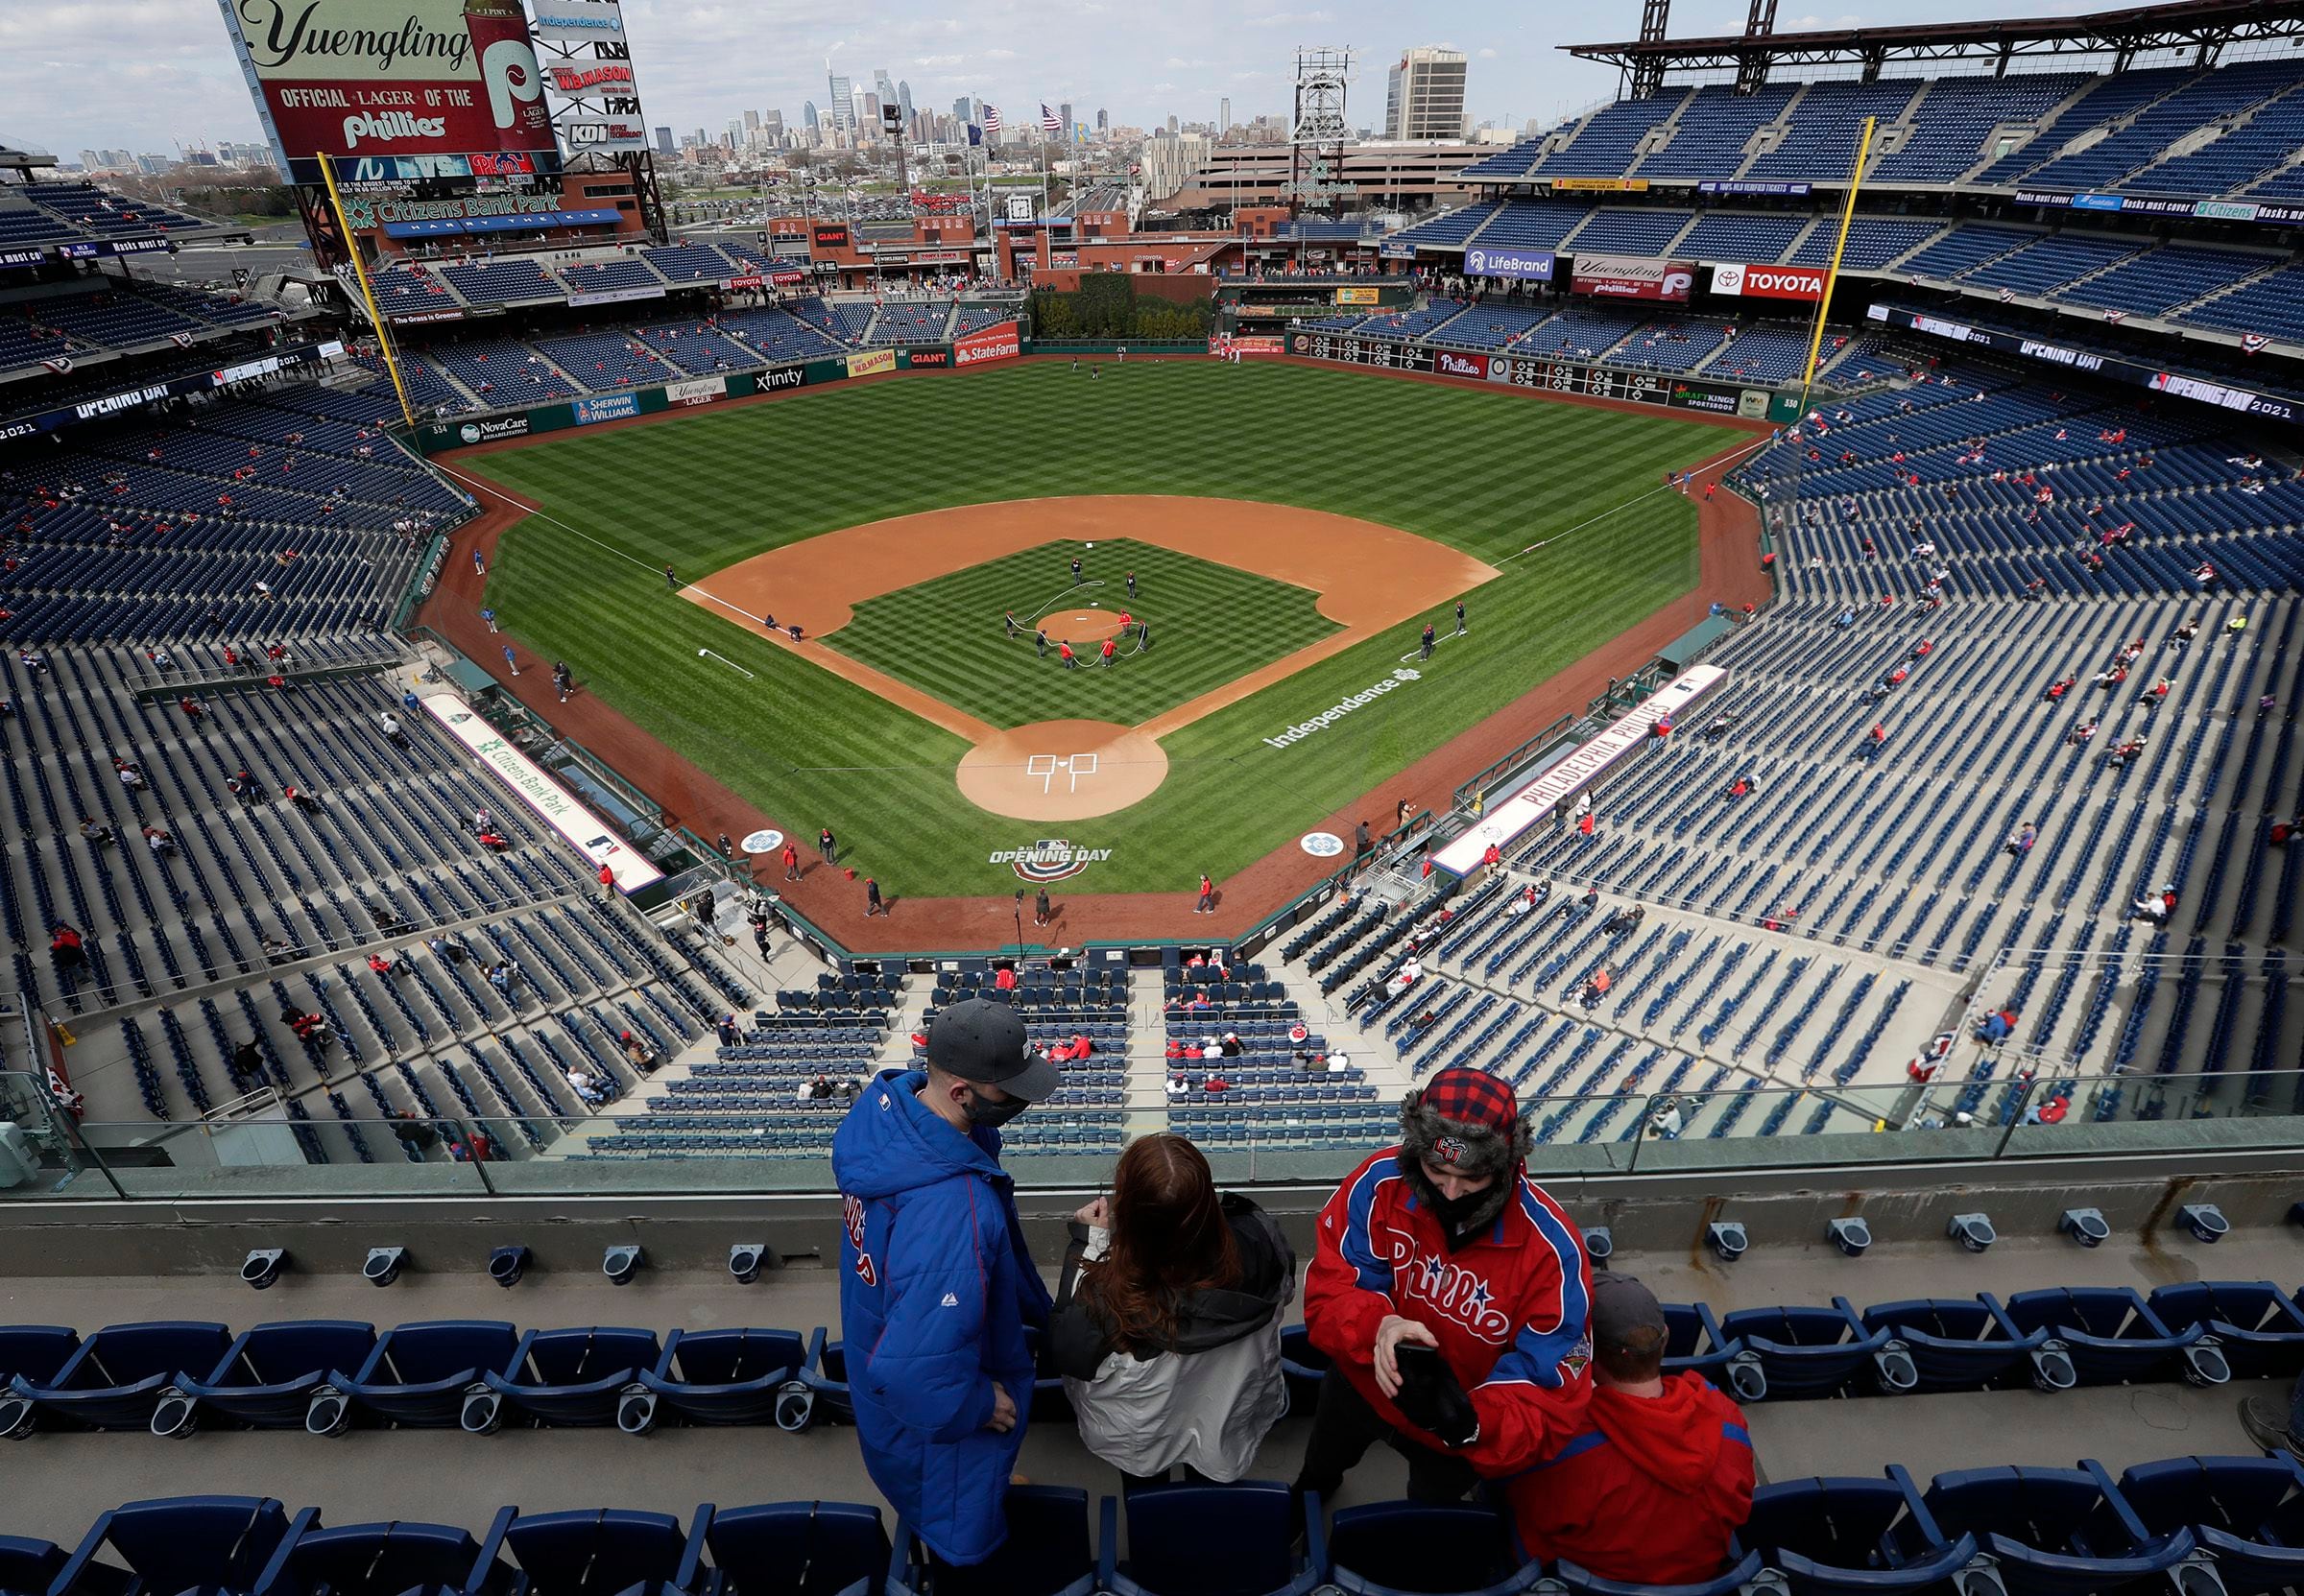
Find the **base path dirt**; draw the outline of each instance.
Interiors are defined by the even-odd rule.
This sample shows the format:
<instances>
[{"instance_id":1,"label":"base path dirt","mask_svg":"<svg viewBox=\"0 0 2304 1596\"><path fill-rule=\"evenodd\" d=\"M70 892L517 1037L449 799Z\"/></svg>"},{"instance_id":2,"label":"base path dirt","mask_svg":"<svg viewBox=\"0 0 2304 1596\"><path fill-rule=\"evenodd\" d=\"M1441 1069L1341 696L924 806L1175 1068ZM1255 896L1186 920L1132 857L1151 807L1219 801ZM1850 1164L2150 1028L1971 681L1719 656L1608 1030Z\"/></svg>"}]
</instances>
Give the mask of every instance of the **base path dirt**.
<instances>
[{"instance_id":1,"label":"base path dirt","mask_svg":"<svg viewBox=\"0 0 2304 1596\"><path fill-rule=\"evenodd\" d=\"M1742 498L1724 493L1696 503L1701 569L1697 586L1320 822L1318 827L1347 838L1362 817L1380 832L1403 800L1416 808L1446 809L1455 786L1523 743L1561 715L1581 710L1615 678L1630 675L1704 617L1715 600L1733 609L1770 601L1770 582L1759 557L1759 513ZM538 507L487 482L468 481L484 513L459 531L437 589L415 617L496 678L500 686L660 801L668 820L703 836L795 827L763 812L606 704L581 692L564 704L553 702L549 679L536 671L512 679L502 669L497 644L477 616L485 588L468 557L473 548L492 558L503 532ZM1212 944L1236 939L1334 870L1332 861L1309 858L1292 839L1219 885L1216 913L1195 917L1193 893L1063 895L1042 944L1078 946L1091 941L1183 940ZM1013 941L1011 898L896 898L889 916L865 917L862 889L835 868L811 863L798 884L775 884L772 865L761 876L827 935L856 954L998 947ZM1693 493L1715 483L1768 424L1672 412L1674 418L1705 422L1737 437L1692 474ZM1656 406L1559 394L1529 395L1526 402L1572 404L1655 416ZM1390 379L1482 388L1462 378L1387 372ZM872 381L948 381L947 372L868 378ZM804 390L738 403L804 402ZM491 444L453 452L451 462L517 444ZM594 428L676 421L676 412ZM1332 364L1284 359L1332 371Z\"/></svg>"}]
</instances>

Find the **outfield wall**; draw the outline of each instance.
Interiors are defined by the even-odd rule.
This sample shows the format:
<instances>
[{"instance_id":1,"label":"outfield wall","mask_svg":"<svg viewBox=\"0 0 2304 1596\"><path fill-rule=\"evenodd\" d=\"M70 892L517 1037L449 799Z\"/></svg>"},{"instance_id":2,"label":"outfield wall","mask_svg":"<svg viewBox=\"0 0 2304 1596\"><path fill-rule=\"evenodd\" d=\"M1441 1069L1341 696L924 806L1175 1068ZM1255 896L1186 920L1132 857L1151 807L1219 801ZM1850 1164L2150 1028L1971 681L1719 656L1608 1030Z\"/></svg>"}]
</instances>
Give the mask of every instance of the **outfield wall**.
<instances>
[{"instance_id":1,"label":"outfield wall","mask_svg":"<svg viewBox=\"0 0 2304 1596\"><path fill-rule=\"evenodd\" d=\"M1799 397L1795 392L1585 362L1448 348L1345 333L1298 330L1287 335L1285 352L1305 358L1380 369L1452 376L1515 388L1574 394L1787 423L1799 419Z\"/></svg>"}]
</instances>

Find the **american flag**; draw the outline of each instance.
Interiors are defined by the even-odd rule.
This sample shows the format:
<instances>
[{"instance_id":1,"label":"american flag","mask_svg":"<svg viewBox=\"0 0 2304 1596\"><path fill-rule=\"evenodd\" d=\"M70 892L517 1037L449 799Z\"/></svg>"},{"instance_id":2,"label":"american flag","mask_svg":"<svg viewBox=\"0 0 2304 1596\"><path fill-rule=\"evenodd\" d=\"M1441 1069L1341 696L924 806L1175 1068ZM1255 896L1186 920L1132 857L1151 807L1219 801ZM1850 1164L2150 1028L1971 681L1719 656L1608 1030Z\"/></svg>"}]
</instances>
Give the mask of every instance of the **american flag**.
<instances>
[{"instance_id":1,"label":"american flag","mask_svg":"<svg viewBox=\"0 0 2304 1596\"><path fill-rule=\"evenodd\" d=\"M1052 136L1060 134L1062 131L1062 122L1059 116L1044 101L1041 106L1041 123L1044 132Z\"/></svg>"},{"instance_id":2,"label":"american flag","mask_svg":"<svg viewBox=\"0 0 2304 1596\"><path fill-rule=\"evenodd\" d=\"M983 108L983 126L987 136L996 136L1000 132L1002 125L1000 115L996 107L986 103Z\"/></svg>"}]
</instances>

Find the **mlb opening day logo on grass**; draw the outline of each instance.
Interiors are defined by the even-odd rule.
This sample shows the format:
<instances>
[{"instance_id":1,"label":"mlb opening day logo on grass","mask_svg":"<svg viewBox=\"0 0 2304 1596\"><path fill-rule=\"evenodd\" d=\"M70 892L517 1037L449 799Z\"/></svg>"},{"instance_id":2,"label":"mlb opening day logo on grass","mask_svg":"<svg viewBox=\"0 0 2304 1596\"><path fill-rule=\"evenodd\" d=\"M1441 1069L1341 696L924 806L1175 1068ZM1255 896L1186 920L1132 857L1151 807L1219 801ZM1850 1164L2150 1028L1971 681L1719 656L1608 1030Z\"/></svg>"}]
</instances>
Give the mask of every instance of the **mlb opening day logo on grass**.
<instances>
[{"instance_id":1,"label":"mlb opening day logo on grass","mask_svg":"<svg viewBox=\"0 0 2304 1596\"><path fill-rule=\"evenodd\" d=\"M1031 883L1047 883L1075 875L1092 864L1111 860L1115 850L1111 848L1079 848L1064 840L1040 840L1027 847L994 852L989 856L988 864L1009 864L1018 877Z\"/></svg>"}]
</instances>

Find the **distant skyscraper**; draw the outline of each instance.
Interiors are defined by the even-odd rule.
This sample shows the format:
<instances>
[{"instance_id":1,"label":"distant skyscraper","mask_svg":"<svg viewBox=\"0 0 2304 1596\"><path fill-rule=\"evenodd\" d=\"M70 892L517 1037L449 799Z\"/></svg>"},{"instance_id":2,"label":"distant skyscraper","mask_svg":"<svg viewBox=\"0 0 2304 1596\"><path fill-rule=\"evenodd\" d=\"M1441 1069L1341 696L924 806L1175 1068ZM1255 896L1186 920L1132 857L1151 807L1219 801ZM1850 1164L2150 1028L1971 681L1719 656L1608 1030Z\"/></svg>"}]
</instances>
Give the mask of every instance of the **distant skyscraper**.
<instances>
[{"instance_id":1,"label":"distant skyscraper","mask_svg":"<svg viewBox=\"0 0 2304 1596\"><path fill-rule=\"evenodd\" d=\"M909 130L915 118L916 108L908 81L900 81L897 86L897 98L905 126Z\"/></svg>"},{"instance_id":2,"label":"distant skyscraper","mask_svg":"<svg viewBox=\"0 0 2304 1596\"><path fill-rule=\"evenodd\" d=\"M1460 52L1432 47L1407 49L1388 73L1385 136L1397 140L1455 140L1463 137L1467 58Z\"/></svg>"},{"instance_id":3,"label":"distant skyscraper","mask_svg":"<svg viewBox=\"0 0 2304 1596\"><path fill-rule=\"evenodd\" d=\"M1063 137L1068 141L1071 138L1074 129L1073 107L1071 102L1062 102L1059 107L1060 119L1063 125Z\"/></svg>"},{"instance_id":4,"label":"distant skyscraper","mask_svg":"<svg viewBox=\"0 0 2304 1596\"><path fill-rule=\"evenodd\" d=\"M759 112L756 109L747 109L743 114L743 120L745 129L748 132L756 131L760 125L760 119Z\"/></svg>"},{"instance_id":5,"label":"distant skyscraper","mask_svg":"<svg viewBox=\"0 0 2304 1596\"><path fill-rule=\"evenodd\" d=\"M1096 130L1099 135L1107 133L1109 130L1109 114L1107 109L1099 108L1096 113Z\"/></svg>"},{"instance_id":6,"label":"distant skyscraper","mask_svg":"<svg viewBox=\"0 0 2304 1596\"><path fill-rule=\"evenodd\" d=\"M1166 130L1171 135L1179 132L1179 117L1174 113L1170 113L1166 119Z\"/></svg>"},{"instance_id":7,"label":"distant skyscraper","mask_svg":"<svg viewBox=\"0 0 2304 1596\"><path fill-rule=\"evenodd\" d=\"M658 154L668 158L675 155L675 147L672 130L665 126L659 126L653 131Z\"/></svg>"},{"instance_id":8,"label":"distant skyscraper","mask_svg":"<svg viewBox=\"0 0 2304 1596\"><path fill-rule=\"evenodd\" d=\"M852 131L856 122L852 86L849 79L843 76L832 74L828 76L828 110L837 131Z\"/></svg>"},{"instance_id":9,"label":"distant skyscraper","mask_svg":"<svg viewBox=\"0 0 2304 1596\"><path fill-rule=\"evenodd\" d=\"M819 113L814 101L804 101L803 110L803 127L811 134L819 131Z\"/></svg>"},{"instance_id":10,"label":"distant skyscraper","mask_svg":"<svg viewBox=\"0 0 2304 1596\"><path fill-rule=\"evenodd\" d=\"M1229 97L1220 98L1218 122L1216 131L1220 137L1229 131L1231 124L1231 117Z\"/></svg>"}]
</instances>

